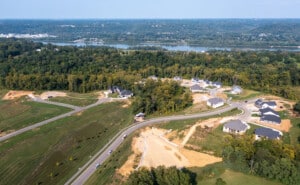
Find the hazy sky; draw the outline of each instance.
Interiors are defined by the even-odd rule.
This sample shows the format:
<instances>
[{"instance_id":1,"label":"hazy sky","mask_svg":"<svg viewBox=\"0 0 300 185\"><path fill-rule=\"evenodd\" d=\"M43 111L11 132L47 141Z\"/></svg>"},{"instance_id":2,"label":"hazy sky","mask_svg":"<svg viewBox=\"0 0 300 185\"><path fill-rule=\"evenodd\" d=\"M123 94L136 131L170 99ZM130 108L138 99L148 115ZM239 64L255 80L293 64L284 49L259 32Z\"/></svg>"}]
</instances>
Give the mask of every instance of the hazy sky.
<instances>
[{"instance_id":1,"label":"hazy sky","mask_svg":"<svg viewBox=\"0 0 300 185\"><path fill-rule=\"evenodd\" d=\"M9 18L32 18L43 19L48 18L53 19L92 18L162 18L300 18L300 0L146 0L74 0L0 0L0 19Z\"/></svg>"}]
</instances>

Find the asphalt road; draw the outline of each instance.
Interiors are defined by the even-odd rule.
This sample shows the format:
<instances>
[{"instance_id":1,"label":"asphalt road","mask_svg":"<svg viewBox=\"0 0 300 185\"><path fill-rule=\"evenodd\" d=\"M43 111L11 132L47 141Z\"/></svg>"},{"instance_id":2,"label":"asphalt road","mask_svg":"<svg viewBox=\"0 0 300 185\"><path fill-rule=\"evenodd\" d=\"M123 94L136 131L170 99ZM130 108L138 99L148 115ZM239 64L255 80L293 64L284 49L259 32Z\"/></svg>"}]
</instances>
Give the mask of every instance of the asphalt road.
<instances>
[{"instance_id":1,"label":"asphalt road","mask_svg":"<svg viewBox=\"0 0 300 185\"><path fill-rule=\"evenodd\" d=\"M97 164L101 164L110 157L109 151L115 151L118 147L123 141L124 140L123 136L126 135L124 134L129 135L135 131L143 127L151 125L158 123L169 121L179 120L183 120L197 118L206 117L220 114L231 110L235 108L238 108L244 110L245 107L243 103L237 102L239 103L231 103L230 105L223 108L217 109L213 111L200 113L196 114L186 115L179 115L171 116L156 118L152 119L132 125L125 129L121 131L104 147L81 168L78 170L79 171L64 184L69 185L69 184L76 185L81 185L85 183L89 178L96 170L96 168Z\"/></svg>"},{"instance_id":2,"label":"asphalt road","mask_svg":"<svg viewBox=\"0 0 300 185\"><path fill-rule=\"evenodd\" d=\"M34 101L42 103L53 104L57 105L62 106L68 107L74 109L73 111L63 114L35 124L18 130L14 132L8 134L4 136L0 137L0 142L1 142L13 137L25 132L47 124L60 119L70 116L77 113L98 105L109 101L112 100L109 98L102 98L104 99L99 99L96 103L83 107L79 107L61 103L52 102L40 99L33 99Z\"/></svg>"}]
</instances>

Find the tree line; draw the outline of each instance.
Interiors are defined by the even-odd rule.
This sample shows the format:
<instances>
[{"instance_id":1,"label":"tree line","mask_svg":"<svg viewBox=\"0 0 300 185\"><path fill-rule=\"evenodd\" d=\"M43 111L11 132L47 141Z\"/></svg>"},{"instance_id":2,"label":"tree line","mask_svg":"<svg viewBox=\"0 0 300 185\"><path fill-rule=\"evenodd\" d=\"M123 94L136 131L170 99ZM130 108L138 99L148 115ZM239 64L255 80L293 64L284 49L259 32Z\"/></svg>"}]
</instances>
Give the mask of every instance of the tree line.
<instances>
[{"instance_id":1,"label":"tree line","mask_svg":"<svg viewBox=\"0 0 300 185\"><path fill-rule=\"evenodd\" d=\"M255 52L231 51L216 51L207 53L185 52L151 51L118 50L113 48L101 47L88 47L84 48L68 46L62 47L51 45L45 45L24 40L14 39L1 39L0 46L0 87L10 89L50 90L48 89L65 90L80 92L89 92L89 91L106 89L112 85L120 85L134 91L134 83L142 79L152 75L171 78L175 76L181 76L185 78L197 77L221 82L226 85L231 85L235 84L252 89L270 93L292 99L296 99L298 95L292 87L300 85L300 53L294 52L277 52L259 51Z\"/></svg>"}]
</instances>

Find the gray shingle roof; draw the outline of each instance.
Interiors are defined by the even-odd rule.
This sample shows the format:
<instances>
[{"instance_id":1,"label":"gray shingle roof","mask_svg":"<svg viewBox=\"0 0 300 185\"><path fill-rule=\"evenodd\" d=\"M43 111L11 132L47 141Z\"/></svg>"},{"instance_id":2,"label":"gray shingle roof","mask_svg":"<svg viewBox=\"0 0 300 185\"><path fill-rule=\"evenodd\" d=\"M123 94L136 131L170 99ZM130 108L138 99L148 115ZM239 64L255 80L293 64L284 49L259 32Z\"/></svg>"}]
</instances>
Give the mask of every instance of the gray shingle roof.
<instances>
[{"instance_id":1,"label":"gray shingle roof","mask_svg":"<svg viewBox=\"0 0 300 185\"><path fill-rule=\"evenodd\" d=\"M269 106L276 106L277 105L275 101L271 101L267 102L263 102L262 104L267 104Z\"/></svg>"},{"instance_id":2,"label":"gray shingle roof","mask_svg":"<svg viewBox=\"0 0 300 185\"><path fill-rule=\"evenodd\" d=\"M120 95L123 96L131 96L133 93L129 90L124 90L122 91L121 91Z\"/></svg>"},{"instance_id":3,"label":"gray shingle roof","mask_svg":"<svg viewBox=\"0 0 300 185\"><path fill-rule=\"evenodd\" d=\"M262 99L259 99L255 101L255 105L259 107L261 106L263 102Z\"/></svg>"},{"instance_id":4,"label":"gray shingle roof","mask_svg":"<svg viewBox=\"0 0 300 185\"><path fill-rule=\"evenodd\" d=\"M232 120L228 122L223 126L226 128L228 128L232 130L241 131L245 131L247 129L248 125L244 123L240 120Z\"/></svg>"},{"instance_id":5,"label":"gray shingle roof","mask_svg":"<svg viewBox=\"0 0 300 185\"><path fill-rule=\"evenodd\" d=\"M195 91L196 90L205 90L203 88L196 84L196 85L191 86L190 89Z\"/></svg>"},{"instance_id":6,"label":"gray shingle roof","mask_svg":"<svg viewBox=\"0 0 300 185\"><path fill-rule=\"evenodd\" d=\"M220 98L212 98L207 101L213 105L223 102L225 102Z\"/></svg>"},{"instance_id":7,"label":"gray shingle roof","mask_svg":"<svg viewBox=\"0 0 300 185\"><path fill-rule=\"evenodd\" d=\"M276 117L280 117L279 116L278 112L274 111L274 110L268 107L267 108L261 109L259 109L260 112L262 116L266 116L264 114L268 112L270 112L278 116Z\"/></svg>"},{"instance_id":8,"label":"gray shingle roof","mask_svg":"<svg viewBox=\"0 0 300 185\"><path fill-rule=\"evenodd\" d=\"M263 127L261 128L257 128L255 131L255 135L266 137L270 139L276 139L281 136L280 132L274 130L269 128L265 128Z\"/></svg>"},{"instance_id":9,"label":"gray shingle roof","mask_svg":"<svg viewBox=\"0 0 300 185\"><path fill-rule=\"evenodd\" d=\"M281 118L273 115L263 115L260 120L262 121L266 121L275 123L280 124L281 122Z\"/></svg>"}]
</instances>

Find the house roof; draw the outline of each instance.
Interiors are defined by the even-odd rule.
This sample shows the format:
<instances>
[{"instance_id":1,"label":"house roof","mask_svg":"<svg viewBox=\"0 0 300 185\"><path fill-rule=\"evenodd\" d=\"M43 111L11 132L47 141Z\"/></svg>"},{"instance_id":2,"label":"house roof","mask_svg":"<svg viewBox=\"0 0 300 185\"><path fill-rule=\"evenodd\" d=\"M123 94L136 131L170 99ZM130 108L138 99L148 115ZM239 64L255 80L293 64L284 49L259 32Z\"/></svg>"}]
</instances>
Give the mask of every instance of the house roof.
<instances>
[{"instance_id":1,"label":"house roof","mask_svg":"<svg viewBox=\"0 0 300 185\"><path fill-rule=\"evenodd\" d=\"M261 106L263 102L262 99L257 99L255 102L256 107L257 106Z\"/></svg>"},{"instance_id":2,"label":"house roof","mask_svg":"<svg viewBox=\"0 0 300 185\"><path fill-rule=\"evenodd\" d=\"M220 85L221 87L222 83L220 82L214 82L211 84L216 85Z\"/></svg>"},{"instance_id":3,"label":"house roof","mask_svg":"<svg viewBox=\"0 0 300 185\"><path fill-rule=\"evenodd\" d=\"M137 114L136 113L135 117L144 117L145 115L146 114L141 112Z\"/></svg>"},{"instance_id":4,"label":"house roof","mask_svg":"<svg viewBox=\"0 0 300 185\"><path fill-rule=\"evenodd\" d=\"M240 120L232 120L228 122L223 126L226 128L227 128L238 131L245 131L248 127L249 125L245 123L244 123Z\"/></svg>"},{"instance_id":5,"label":"house roof","mask_svg":"<svg viewBox=\"0 0 300 185\"><path fill-rule=\"evenodd\" d=\"M255 129L255 135L266 137L270 139L276 139L281 136L281 133L278 131L268 128L267 128L261 127L263 128L259 128Z\"/></svg>"},{"instance_id":6,"label":"house roof","mask_svg":"<svg viewBox=\"0 0 300 185\"><path fill-rule=\"evenodd\" d=\"M239 86L234 85L232 88L233 91L237 91L235 90L240 91L243 89Z\"/></svg>"},{"instance_id":7,"label":"house roof","mask_svg":"<svg viewBox=\"0 0 300 185\"><path fill-rule=\"evenodd\" d=\"M218 104L224 102L223 99L219 98L212 98L208 100L208 102L214 105L214 104Z\"/></svg>"},{"instance_id":8,"label":"house roof","mask_svg":"<svg viewBox=\"0 0 300 185\"><path fill-rule=\"evenodd\" d=\"M262 104L267 104L269 106L276 106L277 105L275 101L271 101L267 102L263 102Z\"/></svg>"},{"instance_id":9,"label":"house roof","mask_svg":"<svg viewBox=\"0 0 300 185\"><path fill-rule=\"evenodd\" d=\"M277 116L271 115L263 115L260 120L263 121L273 122L279 124L281 123L281 118Z\"/></svg>"},{"instance_id":10,"label":"house roof","mask_svg":"<svg viewBox=\"0 0 300 185\"><path fill-rule=\"evenodd\" d=\"M197 77L192 78L193 81L197 81L201 80Z\"/></svg>"},{"instance_id":11,"label":"house roof","mask_svg":"<svg viewBox=\"0 0 300 185\"><path fill-rule=\"evenodd\" d=\"M133 94L130 90L124 90L120 92L120 95L125 96L129 96Z\"/></svg>"},{"instance_id":12,"label":"house roof","mask_svg":"<svg viewBox=\"0 0 300 185\"><path fill-rule=\"evenodd\" d=\"M192 90L204 90L204 88L200 87L200 86L196 84L192 86L189 88Z\"/></svg>"},{"instance_id":13,"label":"house roof","mask_svg":"<svg viewBox=\"0 0 300 185\"><path fill-rule=\"evenodd\" d=\"M259 110L261 114L262 115L263 115L268 112L270 112L274 114L278 117L279 117L279 116L278 112L268 107L267 108L261 109L259 109Z\"/></svg>"}]
</instances>

